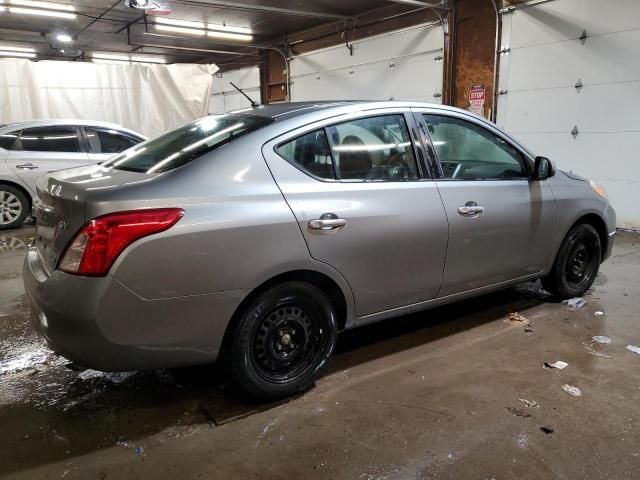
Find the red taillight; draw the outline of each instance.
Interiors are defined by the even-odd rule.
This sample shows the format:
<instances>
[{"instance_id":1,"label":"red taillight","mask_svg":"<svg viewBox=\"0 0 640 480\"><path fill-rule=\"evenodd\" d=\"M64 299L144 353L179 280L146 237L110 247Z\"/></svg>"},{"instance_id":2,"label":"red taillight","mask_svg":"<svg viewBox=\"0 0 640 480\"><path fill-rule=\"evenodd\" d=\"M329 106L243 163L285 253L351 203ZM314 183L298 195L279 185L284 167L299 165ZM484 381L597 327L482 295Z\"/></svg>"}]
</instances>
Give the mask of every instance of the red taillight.
<instances>
[{"instance_id":1,"label":"red taillight","mask_svg":"<svg viewBox=\"0 0 640 480\"><path fill-rule=\"evenodd\" d=\"M65 252L58 266L60 270L73 274L89 276L105 276L116 259L126 247L137 240L146 236L164 231L173 226L184 214L183 209L173 208L163 208L128 211L109 214L96 218L88 223L76 236Z\"/></svg>"}]
</instances>

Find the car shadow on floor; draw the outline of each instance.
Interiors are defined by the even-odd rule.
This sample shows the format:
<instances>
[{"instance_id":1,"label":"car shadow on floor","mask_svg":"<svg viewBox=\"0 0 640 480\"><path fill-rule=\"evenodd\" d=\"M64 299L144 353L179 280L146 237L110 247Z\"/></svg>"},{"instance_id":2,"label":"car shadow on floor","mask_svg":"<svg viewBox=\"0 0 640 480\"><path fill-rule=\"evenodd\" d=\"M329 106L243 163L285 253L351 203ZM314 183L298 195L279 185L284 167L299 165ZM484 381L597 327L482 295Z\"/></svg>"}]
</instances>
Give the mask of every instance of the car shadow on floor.
<instances>
[{"instance_id":1,"label":"car shadow on floor","mask_svg":"<svg viewBox=\"0 0 640 480\"><path fill-rule=\"evenodd\" d=\"M90 452L118 445L136 452L146 437L157 433L171 439L180 435L183 427L215 428L295 400L296 396L280 402L263 403L247 398L230 385L220 368L212 366L116 374L87 371L80 373L61 359L38 369L0 377L4 398L0 397L0 418L3 434L0 440L0 474L12 472L70 458ZM491 322L502 320L511 312L524 310L550 300L535 284L526 284L515 288L350 330L339 336L335 355L323 376L430 342Z\"/></svg>"}]
</instances>

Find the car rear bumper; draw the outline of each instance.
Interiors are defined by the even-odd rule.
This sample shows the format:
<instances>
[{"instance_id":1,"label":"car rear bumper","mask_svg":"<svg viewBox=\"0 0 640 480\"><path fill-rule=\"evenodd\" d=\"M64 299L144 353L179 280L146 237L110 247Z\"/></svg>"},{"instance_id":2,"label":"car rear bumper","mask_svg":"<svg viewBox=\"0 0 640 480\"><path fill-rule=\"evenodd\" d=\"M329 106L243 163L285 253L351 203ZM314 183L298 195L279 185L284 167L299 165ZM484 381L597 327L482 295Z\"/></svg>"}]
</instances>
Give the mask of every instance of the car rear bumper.
<instances>
[{"instance_id":1,"label":"car rear bumper","mask_svg":"<svg viewBox=\"0 0 640 480\"><path fill-rule=\"evenodd\" d=\"M173 367L212 362L217 358L225 331L231 317L245 295L242 291L154 300L142 299L110 276L95 278L70 275L57 270L49 277L43 270L38 252L35 248L29 248L24 265L24 283L32 314L31 321L34 327L47 341L54 351L85 366L106 371L117 371Z\"/></svg>"}]
</instances>

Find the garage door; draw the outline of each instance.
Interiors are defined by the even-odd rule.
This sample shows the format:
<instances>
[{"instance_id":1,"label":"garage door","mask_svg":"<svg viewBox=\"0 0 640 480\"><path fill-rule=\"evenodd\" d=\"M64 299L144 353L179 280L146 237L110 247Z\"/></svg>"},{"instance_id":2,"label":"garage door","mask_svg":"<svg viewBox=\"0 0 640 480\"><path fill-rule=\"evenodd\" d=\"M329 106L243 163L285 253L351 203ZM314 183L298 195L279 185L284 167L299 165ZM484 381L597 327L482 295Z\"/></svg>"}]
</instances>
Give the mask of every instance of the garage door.
<instances>
[{"instance_id":1,"label":"garage door","mask_svg":"<svg viewBox=\"0 0 640 480\"><path fill-rule=\"evenodd\" d=\"M404 100L417 100L440 104L443 79L443 30L440 24L426 24L353 42L353 56L345 44L295 57L291 62L291 95L293 101L349 99Z\"/></svg>"},{"instance_id":2,"label":"garage door","mask_svg":"<svg viewBox=\"0 0 640 480\"><path fill-rule=\"evenodd\" d=\"M217 114L250 107L250 102L236 90L231 86L230 82L232 82L246 93L256 102L260 102L260 75L258 67L247 68L230 71L214 75L211 100L209 104L209 113Z\"/></svg>"},{"instance_id":3,"label":"garage door","mask_svg":"<svg viewBox=\"0 0 640 480\"><path fill-rule=\"evenodd\" d=\"M537 153L551 157L560 168L573 171L601 183L607 190L618 215L618 226L640 228L640 162L637 155L640 150L640 20L640 3L636 0L555 0L503 14L502 48L509 47L509 52L501 57L499 86L498 123Z\"/></svg>"}]
</instances>

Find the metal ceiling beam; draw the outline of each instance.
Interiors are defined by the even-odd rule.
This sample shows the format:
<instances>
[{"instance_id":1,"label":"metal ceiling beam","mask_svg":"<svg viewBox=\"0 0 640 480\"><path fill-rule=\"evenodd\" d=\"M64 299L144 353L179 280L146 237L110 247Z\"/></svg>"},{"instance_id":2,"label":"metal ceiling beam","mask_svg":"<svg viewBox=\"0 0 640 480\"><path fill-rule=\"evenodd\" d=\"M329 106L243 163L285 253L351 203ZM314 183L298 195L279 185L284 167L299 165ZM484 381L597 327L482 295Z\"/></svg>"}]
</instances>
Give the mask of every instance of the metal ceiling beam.
<instances>
[{"instance_id":1,"label":"metal ceiling beam","mask_svg":"<svg viewBox=\"0 0 640 480\"><path fill-rule=\"evenodd\" d=\"M313 17L322 18L339 19L343 20L352 19L353 17L347 15L328 12L324 12L304 9L295 9L252 4L232 1L218 0L207 1L185 0L173 0L173 3L183 4L202 7L223 7L241 10L283 14L293 16Z\"/></svg>"},{"instance_id":2,"label":"metal ceiling beam","mask_svg":"<svg viewBox=\"0 0 640 480\"><path fill-rule=\"evenodd\" d=\"M449 7L441 3L437 4L427 2L419 0L388 0L396 3L400 3L413 5L427 8L445 10L449 10Z\"/></svg>"}]
</instances>

